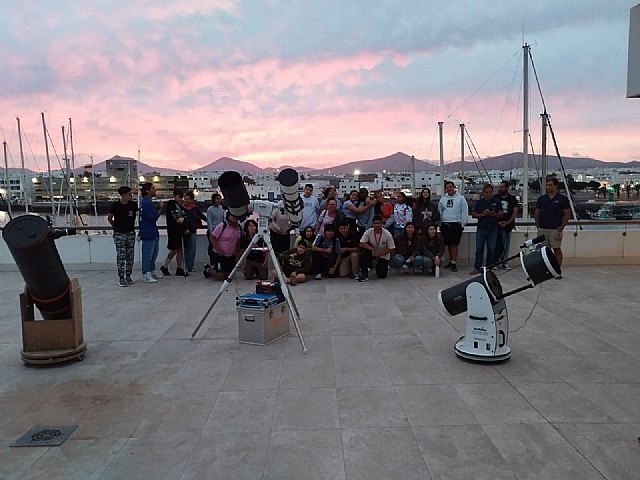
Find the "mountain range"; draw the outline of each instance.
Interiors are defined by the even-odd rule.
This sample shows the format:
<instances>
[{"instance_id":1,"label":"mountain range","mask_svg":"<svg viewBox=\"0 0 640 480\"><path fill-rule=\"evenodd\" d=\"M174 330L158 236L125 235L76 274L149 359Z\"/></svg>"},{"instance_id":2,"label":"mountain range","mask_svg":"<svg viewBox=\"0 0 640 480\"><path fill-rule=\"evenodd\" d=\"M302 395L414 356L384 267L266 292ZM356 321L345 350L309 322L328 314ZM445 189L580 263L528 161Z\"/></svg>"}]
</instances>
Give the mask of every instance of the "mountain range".
<instances>
[{"instance_id":1,"label":"mountain range","mask_svg":"<svg viewBox=\"0 0 640 480\"><path fill-rule=\"evenodd\" d=\"M391 155L375 159L354 161L340 165L318 169L312 169L302 166L290 166L299 171L317 175L338 174L353 174L355 170L363 173L388 171L389 172L411 172L412 157L402 152L398 152ZM154 172L167 175L179 173L185 174L200 171L227 171L231 170L251 174L271 172L289 167L284 165L277 168L262 168L248 162L238 160L228 157L223 157L191 171L171 168L153 166L142 162L138 162L138 174L145 174ZM464 168L467 172L483 170L505 170L522 167L522 152L513 152L476 161L467 158L464 163ZM608 162L586 157L562 157L564 168L572 169L614 168L640 171L640 161L636 160L628 162ZM440 168L437 161L414 159L414 165L415 171L437 172ZM539 155L529 154L529 168L540 168L541 159ZM445 171L460 171L463 165L460 161L445 163ZM556 170L560 168L559 162L556 156L548 156L548 170ZM106 171L106 160L93 165L94 171ZM82 172L82 167L76 169L77 174ZM19 169L8 169L11 171Z\"/></svg>"}]
</instances>

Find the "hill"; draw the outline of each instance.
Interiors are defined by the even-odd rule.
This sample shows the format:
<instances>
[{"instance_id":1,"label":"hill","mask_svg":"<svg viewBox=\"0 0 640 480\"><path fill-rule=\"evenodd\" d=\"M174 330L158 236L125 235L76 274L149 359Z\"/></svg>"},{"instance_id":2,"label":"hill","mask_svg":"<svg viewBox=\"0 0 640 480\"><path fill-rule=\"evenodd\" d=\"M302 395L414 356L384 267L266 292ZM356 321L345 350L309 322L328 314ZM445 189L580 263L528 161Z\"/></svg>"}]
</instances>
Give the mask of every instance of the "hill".
<instances>
[{"instance_id":1,"label":"hill","mask_svg":"<svg viewBox=\"0 0 640 480\"><path fill-rule=\"evenodd\" d=\"M356 169L363 173L374 172L381 172L384 170L391 172L407 172L411 171L411 156L401 152L384 157L368 160L361 160L322 169L314 170L310 173L330 173L352 174ZM437 171L439 168L437 164L417 159L415 159L415 171Z\"/></svg>"}]
</instances>

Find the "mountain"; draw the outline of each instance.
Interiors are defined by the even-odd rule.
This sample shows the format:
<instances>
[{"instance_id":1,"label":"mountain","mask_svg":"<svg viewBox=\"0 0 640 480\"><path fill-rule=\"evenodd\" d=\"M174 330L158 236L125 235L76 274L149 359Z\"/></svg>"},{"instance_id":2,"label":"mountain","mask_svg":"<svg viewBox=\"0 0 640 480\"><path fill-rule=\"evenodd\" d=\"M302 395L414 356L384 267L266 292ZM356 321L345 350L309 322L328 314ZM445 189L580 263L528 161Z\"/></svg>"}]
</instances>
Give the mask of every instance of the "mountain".
<instances>
[{"instance_id":1,"label":"mountain","mask_svg":"<svg viewBox=\"0 0 640 480\"><path fill-rule=\"evenodd\" d=\"M622 162L607 162L587 157L562 157L562 163L566 169L616 168L640 169L640 161ZM482 162L487 170L508 170L514 168L522 168L523 156L522 152L514 152L484 159L483 158ZM529 154L528 164L530 168L540 168L541 164L541 156ZM560 164L556 155L548 155L548 170L556 170L560 168ZM461 170L461 162L458 161L445 164L445 171L457 171ZM465 171L475 171L476 168L471 158L465 161ZM482 168L478 161L478 168Z\"/></svg>"},{"instance_id":2,"label":"mountain","mask_svg":"<svg viewBox=\"0 0 640 480\"><path fill-rule=\"evenodd\" d=\"M264 169L247 162L237 160L227 157L222 157L208 164L194 170L194 171L201 170L230 171L231 170L241 172L255 173L266 172L274 169Z\"/></svg>"},{"instance_id":3,"label":"mountain","mask_svg":"<svg viewBox=\"0 0 640 480\"><path fill-rule=\"evenodd\" d=\"M391 172L407 172L411 171L411 156L401 152L384 157L368 160L363 160L351 162L341 165L311 171L310 173L329 173L352 174L356 169L363 173L374 172L381 172L384 170ZM437 171L439 166L433 163L417 159L415 159L415 171Z\"/></svg>"}]
</instances>

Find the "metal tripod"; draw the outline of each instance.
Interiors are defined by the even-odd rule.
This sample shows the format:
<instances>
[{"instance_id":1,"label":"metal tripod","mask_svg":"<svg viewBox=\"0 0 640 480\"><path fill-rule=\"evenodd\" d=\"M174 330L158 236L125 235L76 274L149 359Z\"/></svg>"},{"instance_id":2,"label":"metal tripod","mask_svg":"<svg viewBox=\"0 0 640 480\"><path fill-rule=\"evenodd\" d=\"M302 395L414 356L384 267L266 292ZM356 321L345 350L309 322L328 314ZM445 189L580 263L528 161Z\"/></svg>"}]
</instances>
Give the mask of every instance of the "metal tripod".
<instances>
[{"instance_id":1,"label":"metal tripod","mask_svg":"<svg viewBox=\"0 0 640 480\"><path fill-rule=\"evenodd\" d=\"M257 232L253 237L250 244L243 253L230 273L223 282L220 289L214 298L212 303L209 307L191 335L191 339L193 339L223 293L227 290L235 275L253 248L258 243L261 238L264 241L280 282L282 291L289 308L290 317L294 324L303 352L308 353L298 321L300 317L298 309L289 290L287 281L271 243L269 229L269 217L260 215L258 219L258 228Z\"/></svg>"}]
</instances>

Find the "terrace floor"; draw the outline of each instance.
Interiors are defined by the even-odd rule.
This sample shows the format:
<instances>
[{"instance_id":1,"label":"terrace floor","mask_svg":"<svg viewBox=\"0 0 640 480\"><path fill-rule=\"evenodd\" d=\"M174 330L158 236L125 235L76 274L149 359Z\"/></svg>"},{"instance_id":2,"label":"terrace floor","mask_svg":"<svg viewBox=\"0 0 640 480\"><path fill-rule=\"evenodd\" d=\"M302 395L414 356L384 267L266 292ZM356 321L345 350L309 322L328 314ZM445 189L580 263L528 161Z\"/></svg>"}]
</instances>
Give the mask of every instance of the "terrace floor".
<instances>
[{"instance_id":1,"label":"terrace floor","mask_svg":"<svg viewBox=\"0 0 640 480\"><path fill-rule=\"evenodd\" d=\"M291 289L302 316L300 324L309 352L305 356L294 333L267 346L239 344L235 294L250 292L255 283L237 279L220 299L194 341L189 338L221 285L195 274L188 278L167 277L152 285L139 281L127 288L118 288L113 265L94 265L68 268L69 276L78 278L82 288L84 336L88 346L84 361L46 368L25 367L20 357L22 339L18 297L25 284L16 267L0 266L0 479L8 479L380 479L640 479L640 283L638 266L566 266L563 280L552 280L507 298L511 332L512 359L502 364L474 364L457 359L452 346L464 332L465 316L448 317L437 303L437 291L468 279L468 266L438 279L392 272L386 280L373 279L362 284L346 279L312 280ZM34 426L79 425L76 431L59 447L9 447L18 438ZM499 273L505 291L525 284L521 269Z\"/></svg>"}]
</instances>

